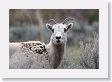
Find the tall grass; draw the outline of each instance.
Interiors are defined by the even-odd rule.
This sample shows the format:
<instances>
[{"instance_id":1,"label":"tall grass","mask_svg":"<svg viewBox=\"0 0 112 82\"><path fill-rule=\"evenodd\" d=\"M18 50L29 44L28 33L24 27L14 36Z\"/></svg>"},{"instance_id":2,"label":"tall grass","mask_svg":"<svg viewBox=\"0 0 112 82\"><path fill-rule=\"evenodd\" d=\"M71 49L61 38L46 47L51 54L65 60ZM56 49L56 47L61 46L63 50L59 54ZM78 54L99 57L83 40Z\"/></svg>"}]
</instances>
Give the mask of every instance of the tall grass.
<instances>
[{"instance_id":1,"label":"tall grass","mask_svg":"<svg viewBox=\"0 0 112 82\"><path fill-rule=\"evenodd\" d=\"M93 34L93 39L91 41L87 42L83 43L85 42L80 42L80 64L81 68L86 69L98 69L99 67L99 38L97 33L95 31Z\"/></svg>"}]
</instances>

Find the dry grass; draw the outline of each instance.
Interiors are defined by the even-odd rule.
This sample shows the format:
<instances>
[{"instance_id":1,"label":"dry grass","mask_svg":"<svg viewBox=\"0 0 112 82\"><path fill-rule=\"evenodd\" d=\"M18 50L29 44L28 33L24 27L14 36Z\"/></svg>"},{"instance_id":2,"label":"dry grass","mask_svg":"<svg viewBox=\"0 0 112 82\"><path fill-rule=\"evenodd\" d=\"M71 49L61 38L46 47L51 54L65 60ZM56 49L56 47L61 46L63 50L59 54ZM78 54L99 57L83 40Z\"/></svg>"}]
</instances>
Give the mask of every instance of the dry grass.
<instances>
[{"instance_id":1,"label":"dry grass","mask_svg":"<svg viewBox=\"0 0 112 82\"><path fill-rule=\"evenodd\" d=\"M99 67L99 38L97 33L95 31L93 34L93 40L85 43L84 42L80 42L80 62L81 68L88 69L98 69Z\"/></svg>"}]
</instances>

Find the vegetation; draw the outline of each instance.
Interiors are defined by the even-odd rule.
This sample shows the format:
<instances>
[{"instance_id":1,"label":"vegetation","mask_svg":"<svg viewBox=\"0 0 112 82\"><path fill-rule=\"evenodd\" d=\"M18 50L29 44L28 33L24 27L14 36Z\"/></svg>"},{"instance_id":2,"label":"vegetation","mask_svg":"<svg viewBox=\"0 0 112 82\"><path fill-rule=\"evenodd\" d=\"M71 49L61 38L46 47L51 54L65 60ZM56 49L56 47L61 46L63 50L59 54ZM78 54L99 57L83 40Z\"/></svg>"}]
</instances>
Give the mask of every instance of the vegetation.
<instances>
[{"instance_id":1,"label":"vegetation","mask_svg":"<svg viewBox=\"0 0 112 82\"><path fill-rule=\"evenodd\" d=\"M10 9L9 12L9 42L25 41L34 40L38 40L46 43L47 44L49 42L51 33L45 28L45 24L51 19L55 19L58 22L63 22L61 21L68 17L72 17L76 20L72 21L74 24L73 28L68 33L68 37L66 51L64 55L64 69L98 69L99 67L99 39L98 35L99 31L99 10L97 9L58 9L45 9L41 10L35 9Z\"/></svg>"},{"instance_id":2,"label":"vegetation","mask_svg":"<svg viewBox=\"0 0 112 82\"><path fill-rule=\"evenodd\" d=\"M84 42L80 42L80 62L81 68L92 69L98 69L99 67L99 42L98 33L97 35L95 31L93 34L93 40L85 43Z\"/></svg>"}]
</instances>

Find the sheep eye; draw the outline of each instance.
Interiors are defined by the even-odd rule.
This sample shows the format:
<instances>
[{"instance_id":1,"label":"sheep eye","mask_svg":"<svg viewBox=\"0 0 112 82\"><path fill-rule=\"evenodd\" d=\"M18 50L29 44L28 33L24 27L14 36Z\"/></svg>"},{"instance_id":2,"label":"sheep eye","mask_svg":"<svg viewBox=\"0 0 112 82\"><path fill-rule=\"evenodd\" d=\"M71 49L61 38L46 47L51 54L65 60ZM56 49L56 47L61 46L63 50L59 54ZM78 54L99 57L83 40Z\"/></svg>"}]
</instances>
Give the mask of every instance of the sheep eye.
<instances>
[{"instance_id":1,"label":"sheep eye","mask_svg":"<svg viewBox=\"0 0 112 82\"><path fill-rule=\"evenodd\" d=\"M54 29L52 29L53 34L54 33Z\"/></svg>"},{"instance_id":2,"label":"sheep eye","mask_svg":"<svg viewBox=\"0 0 112 82\"><path fill-rule=\"evenodd\" d=\"M64 32L68 31L66 30L68 29L64 28Z\"/></svg>"}]
</instances>

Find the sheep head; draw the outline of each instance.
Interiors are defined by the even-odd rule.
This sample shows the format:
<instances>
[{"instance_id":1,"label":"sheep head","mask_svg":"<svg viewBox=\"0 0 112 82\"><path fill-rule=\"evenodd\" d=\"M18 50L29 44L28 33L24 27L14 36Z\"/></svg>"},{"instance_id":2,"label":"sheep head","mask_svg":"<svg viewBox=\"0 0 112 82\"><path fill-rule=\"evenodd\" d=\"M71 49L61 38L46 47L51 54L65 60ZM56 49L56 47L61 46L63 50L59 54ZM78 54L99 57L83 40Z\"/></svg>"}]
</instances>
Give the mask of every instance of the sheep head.
<instances>
[{"instance_id":1,"label":"sheep head","mask_svg":"<svg viewBox=\"0 0 112 82\"><path fill-rule=\"evenodd\" d=\"M50 20L50 22L53 22L53 25L52 25L49 23L46 24L46 27L52 32L51 39L52 43L55 45L64 45L66 43L67 39L67 32L73 27L73 23L67 23L70 19L71 21L71 18L67 18L61 23L55 23L57 22L53 19Z\"/></svg>"}]
</instances>

